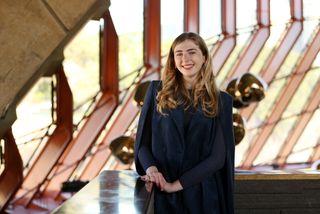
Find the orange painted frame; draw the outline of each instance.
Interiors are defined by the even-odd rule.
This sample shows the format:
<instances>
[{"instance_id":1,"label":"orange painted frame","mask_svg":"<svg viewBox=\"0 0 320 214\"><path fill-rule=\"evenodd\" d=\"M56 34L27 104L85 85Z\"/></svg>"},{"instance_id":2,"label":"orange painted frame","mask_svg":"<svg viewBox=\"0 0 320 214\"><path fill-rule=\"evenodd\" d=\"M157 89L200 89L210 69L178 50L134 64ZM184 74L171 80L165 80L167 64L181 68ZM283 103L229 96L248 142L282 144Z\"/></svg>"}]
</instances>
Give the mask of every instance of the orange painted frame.
<instances>
[{"instance_id":1,"label":"orange painted frame","mask_svg":"<svg viewBox=\"0 0 320 214\"><path fill-rule=\"evenodd\" d=\"M147 80L158 79L161 67L161 39L160 16L160 0L144 0L144 12L145 16L144 23L144 65L146 70L143 76L138 83ZM107 132L105 137L99 145L97 153L89 159L89 161L81 175L79 179L85 180L89 180L96 176L101 170L108 160L111 154L109 153L107 154L102 152L108 147L110 142L114 139L124 134L134 120L137 115L139 111L138 107L133 104L133 92L130 93L126 101L121 108L119 113L117 117Z\"/></svg>"},{"instance_id":2,"label":"orange painted frame","mask_svg":"<svg viewBox=\"0 0 320 214\"><path fill-rule=\"evenodd\" d=\"M5 152L4 157L5 163L5 167L4 171L0 174L0 190L1 188L0 195L0 213L4 212L10 201L17 191L22 183L23 179L23 165L21 157L18 149L13 135L11 129L9 129L2 138L5 142Z\"/></svg>"},{"instance_id":3,"label":"orange painted frame","mask_svg":"<svg viewBox=\"0 0 320 214\"><path fill-rule=\"evenodd\" d=\"M192 32L199 33L199 0L184 0L184 31L187 32Z\"/></svg>"},{"instance_id":4,"label":"orange painted frame","mask_svg":"<svg viewBox=\"0 0 320 214\"><path fill-rule=\"evenodd\" d=\"M228 81L245 73L248 72L255 59L256 59L270 35L270 0L257 0L257 22L258 28L248 41L248 43L234 66L231 71L228 72L227 79Z\"/></svg>"},{"instance_id":5,"label":"orange painted frame","mask_svg":"<svg viewBox=\"0 0 320 214\"><path fill-rule=\"evenodd\" d=\"M56 127L51 136L48 140L45 146L31 167L28 173L25 177L23 181L22 185L19 191L17 192L16 197L14 204L19 204L25 206L29 206L36 194L44 183L47 177L60 158L68 144L72 138L73 126L72 122L73 108L72 93L70 88L61 63L61 64L56 73L57 81L57 87L56 91L57 95L57 116Z\"/></svg>"},{"instance_id":6,"label":"orange painted frame","mask_svg":"<svg viewBox=\"0 0 320 214\"><path fill-rule=\"evenodd\" d=\"M114 112L118 104L118 96L119 92L118 85L119 80L118 77L118 38L109 11L107 11L103 14L104 24L103 29L100 30L100 62L101 66L100 73L100 86L102 94L91 114L87 117L86 121L79 132L66 149L63 155L56 166L51 178L46 186L44 193L45 197L51 197L56 198L59 196L61 184L69 179L72 174L76 169L81 160L83 160L91 147L97 139Z\"/></svg>"},{"instance_id":7,"label":"orange painted frame","mask_svg":"<svg viewBox=\"0 0 320 214\"><path fill-rule=\"evenodd\" d=\"M216 45L215 51L212 54L212 62L214 66L214 71L213 71L216 76L218 75L221 69L227 60L230 54L233 50L235 48L236 42L236 4L235 0L221 0L222 10L222 33L224 37L223 37L222 41L219 41Z\"/></svg>"}]
</instances>

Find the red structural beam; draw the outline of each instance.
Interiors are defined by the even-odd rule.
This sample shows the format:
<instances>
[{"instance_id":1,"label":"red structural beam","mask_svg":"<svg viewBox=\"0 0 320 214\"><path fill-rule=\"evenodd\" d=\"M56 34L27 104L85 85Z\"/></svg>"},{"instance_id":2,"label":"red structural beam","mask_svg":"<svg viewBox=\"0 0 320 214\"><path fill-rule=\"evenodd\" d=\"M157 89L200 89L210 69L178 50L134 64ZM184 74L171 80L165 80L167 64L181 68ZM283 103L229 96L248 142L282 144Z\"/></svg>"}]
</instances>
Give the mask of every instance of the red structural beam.
<instances>
[{"instance_id":1,"label":"red structural beam","mask_svg":"<svg viewBox=\"0 0 320 214\"><path fill-rule=\"evenodd\" d=\"M199 0L185 0L184 3L184 31L187 32L192 32L199 33Z\"/></svg>"},{"instance_id":2,"label":"red structural beam","mask_svg":"<svg viewBox=\"0 0 320 214\"><path fill-rule=\"evenodd\" d=\"M13 196L19 188L22 182L23 178L23 165L21 157L11 130L10 128L0 139L3 139L5 144L4 145L4 170L0 176L0 213L5 213L5 210Z\"/></svg>"},{"instance_id":3,"label":"red structural beam","mask_svg":"<svg viewBox=\"0 0 320 214\"><path fill-rule=\"evenodd\" d=\"M320 49L320 30L319 26L315 35L312 40L307 46L302 55L301 61L300 60L292 73L292 76L289 78L285 88L281 90L277 103L273 106L273 110L271 111L269 116L266 120L265 124L269 125L264 126L260 131L255 137L252 142L247 154L244 158L241 166L244 168L250 168L253 162L259 153L272 132L278 121L288 105L295 93L297 88L300 84L304 78L306 73L310 68Z\"/></svg>"},{"instance_id":4,"label":"red structural beam","mask_svg":"<svg viewBox=\"0 0 320 214\"><path fill-rule=\"evenodd\" d=\"M43 149L28 172L24 179L22 186L16 195L16 199L15 204L20 204L25 206L29 206L31 202L35 195L46 180L47 177L60 158L68 144L72 140L73 124L72 125L73 106L72 93L68 84L67 79L64 72L62 64L61 65L56 73L57 83L56 95L57 99L57 110L56 108L57 116L56 127Z\"/></svg>"},{"instance_id":5,"label":"red structural beam","mask_svg":"<svg viewBox=\"0 0 320 214\"><path fill-rule=\"evenodd\" d=\"M289 25L286 29L284 36L280 40L277 47L276 46L265 65L260 72L260 76L269 84L270 84L276 75L280 68L280 67L288 55L293 46L301 34L303 27L303 13L302 0L290 0L290 5L291 21ZM241 115L248 120L256 108L258 104L254 103L249 106L241 111Z\"/></svg>"},{"instance_id":6,"label":"red structural beam","mask_svg":"<svg viewBox=\"0 0 320 214\"><path fill-rule=\"evenodd\" d=\"M215 50L212 54L213 71L215 75L218 75L221 69L227 60L230 54L235 47L236 43L236 4L235 0L221 0L222 9L221 7L222 22L221 24L222 29L223 39L216 44L216 46Z\"/></svg>"},{"instance_id":7,"label":"red structural beam","mask_svg":"<svg viewBox=\"0 0 320 214\"><path fill-rule=\"evenodd\" d=\"M282 166L285 164L288 157L292 151L297 142L304 130L310 120L314 114L315 111L318 107L320 103L320 80L318 80L318 82L314 88L313 88L312 92L309 97L309 101L307 102L306 106L299 116L296 120L296 122L294 126L288 135L288 137L279 152L276 160L279 165Z\"/></svg>"},{"instance_id":8,"label":"red structural beam","mask_svg":"<svg viewBox=\"0 0 320 214\"><path fill-rule=\"evenodd\" d=\"M119 41L112 18L108 9L103 15L104 24L102 29L100 29L100 85L101 91L105 93L105 92L110 93L116 96L118 102L119 86Z\"/></svg>"},{"instance_id":9,"label":"red structural beam","mask_svg":"<svg viewBox=\"0 0 320 214\"><path fill-rule=\"evenodd\" d=\"M78 166L79 162L84 159L91 145L95 143L101 132L111 117L117 105L116 96L110 93L104 93L97 103L93 111L87 118L84 124L77 135L72 141L65 151L63 156L60 160L55 169L51 175L52 176L49 180L44 191L44 196L53 198L57 197L60 192L61 184L65 181L69 180L72 174Z\"/></svg>"},{"instance_id":10,"label":"red structural beam","mask_svg":"<svg viewBox=\"0 0 320 214\"><path fill-rule=\"evenodd\" d=\"M241 76L243 74L249 71L251 66L258 55L261 51L265 43L270 35L270 0L257 0L257 29L248 41L248 43L243 51L239 57L239 58L232 70L228 73L227 78L229 80L235 77Z\"/></svg>"},{"instance_id":11,"label":"red structural beam","mask_svg":"<svg viewBox=\"0 0 320 214\"><path fill-rule=\"evenodd\" d=\"M144 64L147 69L152 68L160 69L161 67L161 34L160 21L161 7L160 0L144 0L144 56Z\"/></svg>"},{"instance_id":12,"label":"red structural beam","mask_svg":"<svg viewBox=\"0 0 320 214\"><path fill-rule=\"evenodd\" d=\"M95 106L91 114L87 117L85 122L77 135L68 146L51 176L53 176L48 183L43 194L48 197L57 197L60 191L61 184L69 179L72 174L76 169L81 160L83 160L91 147L94 144L112 115L118 104L118 81L119 83L118 74L118 37L115 30L109 11L106 11L103 16L104 21L104 25L100 31L100 60L101 64L100 81L100 86L102 94Z\"/></svg>"},{"instance_id":13,"label":"red structural beam","mask_svg":"<svg viewBox=\"0 0 320 214\"><path fill-rule=\"evenodd\" d=\"M144 0L144 17L145 15L144 24L144 66L147 68L143 76L139 81L140 82L148 80L158 79L159 77L161 66L161 37L160 16L161 10L160 4L160 0ZM80 177L80 179L85 180L89 180L96 176L101 170L109 159L109 156L105 154L106 149L109 145L111 141L125 133L136 117L139 111L138 107L134 105L133 101L134 91L131 91L127 98L125 102L120 108L119 113L109 129L101 143L98 146L97 151L94 156L91 156Z\"/></svg>"},{"instance_id":14,"label":"red structural beam","mask_svg":"<svg viewBox=\"0 0 320 214\"><path fill-rule=\"evenodd\" d=\"M107 162L111 154L108 155L106 150L111 142L113 140L123 135L128 129L138 114L140 110L135 104L133 99L134 95L133 90L126 100L124 104L120 107L120 111L116 118L111 125L102 141L98 146L97 151L95 151L93 156L90 157L88 162L79 178L82 180L90 180L99 174L99 173ZM157 72L153 72L152 74L142 79L142 83L144 81L158 79L160 74Z\"/></svg>"}]
</instances>

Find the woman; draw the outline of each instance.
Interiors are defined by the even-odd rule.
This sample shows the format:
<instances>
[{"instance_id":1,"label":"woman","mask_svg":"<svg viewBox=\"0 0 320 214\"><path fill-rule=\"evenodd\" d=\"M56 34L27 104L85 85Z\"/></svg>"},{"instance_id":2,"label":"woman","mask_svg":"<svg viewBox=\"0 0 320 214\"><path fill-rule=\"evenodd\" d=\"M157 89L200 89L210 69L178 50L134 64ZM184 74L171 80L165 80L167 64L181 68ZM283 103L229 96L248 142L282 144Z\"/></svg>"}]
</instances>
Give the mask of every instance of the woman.
<instances>
[{"instance_id":1,"label":"woman","mask_svg":"<svg viewBox=\"0 0 320 214\"><path fill-rule=\"evenodd\" d=\"M135 158L136 170L146 182L151 182L156 185L154 195L154 208L156 213L234 213L233 200L234 160L234 143L232 113L232 97L224 92L220 92L217 88L212 70L211 58L205 42L197 33L183 33L175 39L171 47L161 81L152 81L145 98L139 121L135 146Z\"/></svg>"}]
</instances>

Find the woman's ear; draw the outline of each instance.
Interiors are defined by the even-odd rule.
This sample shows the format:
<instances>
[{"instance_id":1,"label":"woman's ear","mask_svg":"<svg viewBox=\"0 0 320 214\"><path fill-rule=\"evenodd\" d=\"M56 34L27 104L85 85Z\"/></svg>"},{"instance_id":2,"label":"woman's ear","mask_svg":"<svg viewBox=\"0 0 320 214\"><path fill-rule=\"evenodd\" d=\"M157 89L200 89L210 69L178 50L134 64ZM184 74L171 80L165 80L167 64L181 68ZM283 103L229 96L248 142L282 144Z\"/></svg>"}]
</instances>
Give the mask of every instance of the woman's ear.
<instances>
[{"instance_id":1,"label":"woman's ear","mask_svg":"<svg viewBox=\"0 0 320 214\"><path fill-rule=\"evenodd\" d=\"M204 54L203 56L203 63L204 65L207 61L208 59Z\"/></svg>"}]
</instances>

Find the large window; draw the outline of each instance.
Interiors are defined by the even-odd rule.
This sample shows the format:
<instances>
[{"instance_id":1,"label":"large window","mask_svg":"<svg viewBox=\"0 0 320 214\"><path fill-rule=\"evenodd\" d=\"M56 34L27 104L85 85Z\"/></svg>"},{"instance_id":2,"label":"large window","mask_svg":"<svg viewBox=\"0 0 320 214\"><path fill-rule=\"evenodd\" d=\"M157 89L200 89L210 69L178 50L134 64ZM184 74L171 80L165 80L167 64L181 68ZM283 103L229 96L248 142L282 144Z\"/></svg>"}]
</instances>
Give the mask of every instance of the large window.
<instances>
[{"instance_id":1,"label":"large window","mask_svg":"<svg viewBox=\"0 0 320 214\"><path fill-rule=\"evenodd\" d=\"M184 10L184 0L174 0L176 1L168 0L161 0L161 55L166 55L169 51L171 44L175 38L183 32Z\"/></svg>"},{"instance_id":2,"label":"large window","mask_svg":"<svg viewBox=\"0 0 320 214\"><path fill-rule=\"evenodd\" d=\"M110 8L109 8L111 15L119 40L119 78L122 79L122 78L143 65L143 0L112 0ZM120 89L127 87L131 84L133 79L136 75L130 75L121 81L120 82Z\"/></svg>"}]
</instances>

